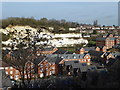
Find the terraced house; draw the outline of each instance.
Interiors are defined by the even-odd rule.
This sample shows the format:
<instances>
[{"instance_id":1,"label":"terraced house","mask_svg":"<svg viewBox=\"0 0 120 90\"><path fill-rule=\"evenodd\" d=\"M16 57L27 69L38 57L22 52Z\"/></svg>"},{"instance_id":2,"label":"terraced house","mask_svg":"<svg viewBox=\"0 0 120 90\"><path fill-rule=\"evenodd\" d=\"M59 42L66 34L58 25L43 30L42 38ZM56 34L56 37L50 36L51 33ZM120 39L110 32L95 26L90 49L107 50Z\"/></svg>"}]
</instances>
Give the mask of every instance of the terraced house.
<instances>
[{"instance_id":1,"label":"terraced house","mask_svg":"<svg viewBox=\"0 0 120 90\"><path fill-rule=\"evenodd\" d=\"M103 37L100 37L96 39L96 46L106 46L107 49L109 49L113 47L115 45L120 44L120 36L119 35L107 34L108 35L103 35Z\"/></svg>"},{"instance_id":2,"label":"terraced house","mask_svg":"<svg viewBox=\"0 0 120 90\"><path fill-rule=\"evenodd\" d=\"M62 69L59 69L64 65L65 61L77 61L79 63L87 63L85 64L89 65L91 64L90 59L91 61L91 58L89 54L48 54L45 56L40 56L42 55L35 57L37 58L33 61L28 60L25 65L25 69L24 76L25 79L29 78L33 78L37 77L35 76L36 74L38 78L39 77L42 77L40 78L53 75L57 75L61 73ZM21 78L19 70L17 70L17 68L11 66L7 66L7 68L5 65L6 74L10 75L10 78L16 80L20 79Z\"/></svg>"},{"instance_id":3,"label":"terraced house","mask_svg":"<svg viewBox=\"0 0 120 90\"><path fill-rule=\"evenodd\" d=\"M82 54L87 53L91 50L96 51L106 52L106 46L97 46L95 47L83 47L77 50L76 53L78 54Z\"/></svg>"},{"instance_id":4,"label":"terraced house","mask_svg":"<svg viewBox=\"0 0 120 90\"><path fill-rule=\"evenodd\" d=\"M76 60L80 63L87 63L89 66L91 62L90 63L91 57L89 54L61 54L59 56L62 58L62 62L61 60L60 64L64 64L65 61L76 61Z\"/></svg>"}]
</instances>

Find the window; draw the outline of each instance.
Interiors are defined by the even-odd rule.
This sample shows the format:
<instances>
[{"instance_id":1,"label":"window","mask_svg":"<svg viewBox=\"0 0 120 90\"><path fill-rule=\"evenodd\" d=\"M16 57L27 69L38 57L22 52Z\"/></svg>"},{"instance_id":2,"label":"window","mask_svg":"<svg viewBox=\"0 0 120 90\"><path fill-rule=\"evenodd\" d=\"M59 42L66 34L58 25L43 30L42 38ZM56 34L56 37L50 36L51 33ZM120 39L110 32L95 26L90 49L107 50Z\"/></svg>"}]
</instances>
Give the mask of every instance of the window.
<instances>
[{"instance_id":1,"label":"window","mask_svg":"<svg viewBox=\"0 0 120 90\"><path fill-rule=\"evenodd\" d=\"M84 60L85 62L87 61L85 60Z\"/></svg>"},{"instance_id":2,"label":"window","mask_svg":"<svg viewBox=\"0 0 120 90\"><path fill-rule=\"evenodd\" d=\"M5 67L5 69L8 69L8 67Z\"/></svg>"},{"instance_id":3,"label":"window","mask_svg":"<svg viewBox=\"0 0 120 90\"><path fill-rule=\"evenodd\" d=\"M13 71L10 71L10 74L13 74Z\"/></svg>"},{"instance_id":4,"label":"window","mask_svg":"<svg viewBox=\"0 0 120 90\"><path fill-rule=\"evenodd\" d=\"M49 75L47 71L46 76L48 76Z\"/></svg>"},{"instance_id":5,"label":"window","mask_svg":"<svg viewBox=\"0 0 120 90\"><path fill-rule=\"evenodd\" d=\"M14 72L17 74L20 72L17 70Z\"/></svg>"},{"instance_id":6,"label":"window","mask_svg":"<svg viewBox=\"0 0 120 90\"><path fill-rule=\"evenodd\" d=\"M91 67L91 69L95 69L95 67Z\"/></svg>"},{"instance_id":7,"label":"window","mask_svg":"<svg viewBox=\"0 0 120 90\"><path fill-rule=\"evenodd\" d=\"M10 69L13 69L13 67L10 67Z\"/></svg>"},{"instance_id":8,"label":"window","mask_svg":"<svg viewBox=\"0 0 120 90\"><path fill-rule=\"evenodd\" d=\"M43 72L43 68L41 68L40 71Z\"/></svg>"},{"instance_id":9,"label":"window","mask_svg":"<svg viewBox=\"0 0 120 90\"><path fill-rule=\"evenodd\" d=\"M52 74L55 74L55 71L51 71Z\"/></svg>"},{"instance_id":10,"label":"window","mask_svg":"<svg viewBox=\"0 0 120 90\"><path fill-rule=\"evenodd\" d=\"M10 76L10 79L13 79L13 76Z\"/></svg>"},{"instance_id":11,"label":"window","mask_svg":"<svg viewBox=\"0 0 120 90\"><path fill-rule=\"evenodd\" d=\"M55 67L50 67L53 69L55 69Z\"/></svg>"},{"instance_id":12,"label":"window","mask_svg":"<svg viewBox=\"0 0 120 90\"><path fill-rule=\"evenodd\" d=\"M41 78L44 76L42 72L40 75Z\"/></svg>"},{"instance_id":13,"label":"window","mask_svg":"<svg viewBox=\"0 0 120 90\"><path fill-rule=\"evenodd\" d=\"M27 75L25 75L25 78L27 78Z\"/></svg>"},{"instance_id":14,"label":"window","mask_svg":"<svg viewBox=\"0 0 120 90\"><path fill-rule=\"evenodd\" d=\"M85 57L88 58L88 56Z\"/></svg>"},{"instance_id":15,"label":"window","mask_svg":"<svg viewBox=\"0 0 120 90\"><path fill-rule=\"evenodd\" d=\"M90 61L90 59L87 60Z\"/></svg>"},{"instance_id":16,"label":"window","mask_svg":"<svg viewBox=\"0 0 120 90\"><path fill-rule=\"evenodd\" d=\"M41 65L40 63L40 67L43 67L42 63Z\"/></svg>"},{"instance_id":17,"label":"window","mask_svg":"<svg viewBox=\"0 0 120 90\"><path fill-rule=\"evenodd\" d=\"M7 70L6 73L7 74L8 74Z\"/></svg>"},{"instance_id":18,"label":"window","mask_svg":"<svg viewBox=\"0 0 120 90\"><path fill-rule=\"evenodd\" d=\"M46 71L48 71L48 68L46 68Z\"/></svg>"},{"instance_id":19,"label":"window","mask_svg":"<svg viewBox=\"0 0 120 90\"><path fill-rule=\"evenodd\" d=\"M17 81L19 76L19 75L15 75L14 77Z\"/></svg>"},{"instance_id":20,"label":"window","mask_svg":"<svg viewBox=\"0 0 120 90\"><path fill-rule=\"evenodd\" d=\"M46 67L48 67L48 64L46 64Z\"/></svg>"},{"instance_id":21,"label":"window","mask_svg":"<svg viewBox=\"0 0 120 90\"><path fill-rule=\"evenodd\" d=\"M77 56L73 56L74 60L76 57Z\"/></svg>"}]
</instances>

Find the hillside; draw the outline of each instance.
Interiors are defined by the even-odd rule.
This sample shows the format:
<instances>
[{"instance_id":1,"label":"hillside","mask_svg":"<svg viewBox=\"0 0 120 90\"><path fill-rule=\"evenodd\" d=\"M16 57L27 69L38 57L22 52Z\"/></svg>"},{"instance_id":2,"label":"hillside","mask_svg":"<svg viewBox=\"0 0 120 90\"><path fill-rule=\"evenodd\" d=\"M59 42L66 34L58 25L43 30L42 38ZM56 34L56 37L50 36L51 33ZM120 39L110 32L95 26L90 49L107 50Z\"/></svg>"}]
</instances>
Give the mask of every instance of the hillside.
<instances>
[{"instance_id":1,"label":"hillside","mask_svg":"<svg viewBox=\"0 0 120 90\"><path fill-rule=\"evenodd\" d=\"M49 30L42 28L33 28L29 26L19 26L17 25L15 26L10 25L4 29L0 29L0 33L1 32L3 33L3 37L4 41L3 39L2 42L3 46L11 46L13 43L16 47L19 43L20 45L20 42L25 41L23 42L28 42L27 40L29 36L30 42L34 42L36 37L38 38L36 46L37 45L44 45L44 44L53 46L60 47L69 45L80 44L82 43L87 44L88 42L88 41L83 39L80 33L76 34L74 33L58 34L51 33Z\"/></svg>"}]
</instances>

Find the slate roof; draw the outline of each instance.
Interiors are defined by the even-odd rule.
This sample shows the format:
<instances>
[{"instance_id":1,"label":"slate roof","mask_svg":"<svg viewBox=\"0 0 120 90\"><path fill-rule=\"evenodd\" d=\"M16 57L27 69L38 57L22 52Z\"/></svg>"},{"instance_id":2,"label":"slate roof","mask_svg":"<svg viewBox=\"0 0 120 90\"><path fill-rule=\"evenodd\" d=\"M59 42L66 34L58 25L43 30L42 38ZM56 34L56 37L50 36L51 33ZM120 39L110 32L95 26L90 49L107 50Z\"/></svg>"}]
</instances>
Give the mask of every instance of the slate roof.
<instances>
[{"instance_id":1,"label":"slate roof","mask_svg":"<svg viewBox=\"0 0 120 90\"><path fill-rule=\"evenodd\" d=\"M1 60L0 61L0 66L6 67L10 67L11 66L7 63Z\"/></svg>"},{"instance_id":2,"label":"slate roof","mask_svg":"<svg viewBox=\"0 0 120 90\"><path fill-rule=\"evenodd\" d=\"M95 47L85 47L84 50L86 51L95 50Z\"/></svg>"},{"instance_id":3,"label":"slate roof","mask_svg":"<svg viewBox=\"0 0 120 90\"><path fill-rule=\"evenodd\" d=\"M83 59L86 54L59 54L59 58L60 57L63 59ZM88 53L88 55L89 55L89 54Z\"/></svg>"},{"instance_id":4,"label":"slate roof","mask_svg":"<svg viewBox=\"0 0 120 90\"><path fill-rule=\"evenodd\" d=\"M107 39L103 37L99 37L95 39L98 40L103 40L103 41Z\"/></svg>"},{"instance_id":5,"label":"slate roof","mask_svg":"<svg viewBox=\"0 0 120 90\"><path fill-rule=\"evenodd\" d=\"M109 66L113 65L113 63L117 60L110 58L108 63L105 65Z\"/></svg>"},{"instance_id":6,"label":"slate roof","mask_svg":"<svg viewBox=\"0 0 120 90\"><path fill-rule=\"evenodd\" d=\"M114 52L116 53L110 53L115 57L120 56L120 52Z\"/></svg>"},{"instance_id":7,"label":"slate roof","mask_svg":"<svg viewBox=\"0 0 120 90\"><path fill-rule=\"evenodd\" d=\"M7 49L2 51L2 55L3 57L9 53L11 51Z\"/></svg>"},{"instance_id":8,"label":"slate roof","mask_svg":"<svg viewBox=\"0 0 120 90\"><path fill-rule=\"evenodd\" d=\"M109 37L105 38L107 37L99 37L95 39L98 40L103 40L104 41L108 38L111 39L109 40L113 40L117 39L113 37Z\"/></svg>"},{"instance_id":9,"label":"slate roof","mask_svg":"<svg viewBox=\"0 0 120 90\"><path fill-rule=\"evenodd\" d=\"M6 75L4 68L3 70L0 70L0 73L3 73L1 74L2 76L2 82L1 81L0 83L2 83L2 86L5 90L6 87L11 87L12 85L9 75Z\"/></svg>"},{"instance_id":10,"label":"slate roof","mask_svg":"<svg viewBox=\"0 0 120 90\"><path fill-rule=\"evenodd\" d=\"M120 36L120 35L113 35L116 36Z\"/></svg>"},{"instance_id":11,"label":"slate roof","mask_svg":"<svg viewBox=\"0 0 120 90\"><path fill-rule=\"evenodd\" d=\"M96 56L101 57L101 54L102 56L104 52L98 51L96 51L90 50L88 53L93 56Z\"/></svg>"},{"instance_id":12,"label":"slate roof","mask_svg":"<svg viewBox=\"0 0 120 90\"><path fill-rule=\"evenodd\" d=\"M70 65L72 65L74 63L79 63L79 61L77 60L73 60L75 61L65 61L64 64L65 66Z\"/></svg>"},{"instance_id":13,"label":"slate roof","mask_svg":"<svg viewBox=\"0 0 120 90\"><path fill-rule=\"evenodd\" d=\"M51 51L55 48L53 47L45 47L40 50L42 51Z\"/></svg>"},{"instance_id":14,"label":"slate roof","mask_svg":"<svg viewBox=\"0 0 120 90\"><path fill-rule=\"evenodd\" d=\"M54 57L47 57L46 59L48 62L57 64L63 59L60 57L56 56Z\"/></svg>"},{"instance_id":15,"label":"slate roof","mask_svg":"<svg viewBox=\"0 0 120 90\"><path fill-rule=\"evenodd\" d=\"M45 60L45 56L40 56L36 58L33 63L37 65L38 64L43 60Z\"/></svg>"},{"instance_id":16,"label":"slate roof","mask_svg":"<svg viewBox=\"0 0 120 90\"><path fill-rule=\"evenodd\" d=\"M59 49L52 54L73 54L73 53L65 50Z\"/></svg>"},{"instance_id":17,"label":"slate roof","mask_svg":"<svg viewBox=\"0 0 120 90\"><path fill-rule=\"evenodd\" d=\"M64 62L65 66L69 66L68 65L72 66L73 70L74 69L76 68L81 70L81 72L87 72L87 70L97 70L97 67L94 65L88 65L85 63L78 63L80 62L76 63L73 61L66 61Z\"/></svg>"}]
</instances>

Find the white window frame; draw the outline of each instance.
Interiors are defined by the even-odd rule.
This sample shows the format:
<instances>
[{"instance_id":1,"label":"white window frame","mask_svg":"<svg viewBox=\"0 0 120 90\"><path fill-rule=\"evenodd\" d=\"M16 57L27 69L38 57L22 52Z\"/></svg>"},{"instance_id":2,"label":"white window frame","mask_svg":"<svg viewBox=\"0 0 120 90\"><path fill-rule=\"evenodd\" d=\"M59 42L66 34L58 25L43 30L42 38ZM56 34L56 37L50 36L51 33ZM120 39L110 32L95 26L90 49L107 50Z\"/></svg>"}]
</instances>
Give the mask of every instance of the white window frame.
<instances>
[{"instance_id":1,"label":"white window frame","mask_svg":"<svg viewBox=\"0 0 120 90\"><path fill-rule=\"evenodd\" d=\"M10 71L10 74L13 74L13 71Z\"/></svg>"}]
</instances>

